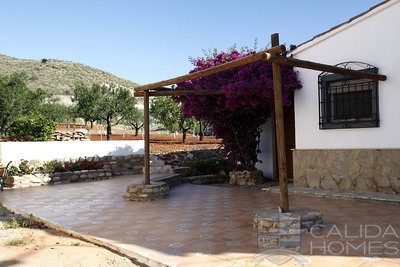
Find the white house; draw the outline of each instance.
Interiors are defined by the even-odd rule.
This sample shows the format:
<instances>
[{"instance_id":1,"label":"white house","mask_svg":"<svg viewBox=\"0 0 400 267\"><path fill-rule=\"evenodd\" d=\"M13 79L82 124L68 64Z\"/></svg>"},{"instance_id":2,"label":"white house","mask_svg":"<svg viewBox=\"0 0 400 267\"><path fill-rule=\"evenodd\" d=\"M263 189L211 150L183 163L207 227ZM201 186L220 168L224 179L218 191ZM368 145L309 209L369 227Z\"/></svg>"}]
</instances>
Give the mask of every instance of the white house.
<instances>
[{"instance_id":1,"label":"white house","mask_svg":"<svg viewBox=\"0 0 400 267\"><path fill-rule=\"evenodd\" d=\"M375 6L363 13L325 32L298 46L292 53L294 58L374 72L388 76L387 80L382 82L335 75L301 68L297 68L303 88L295 92L295 148L293 152L293 177L295 186L362 191L376 191L388 193L400 193L400 71L399 67L400 57L398 50L400 39L400 0L389 0Z\"/></svg>"}]
</instances>

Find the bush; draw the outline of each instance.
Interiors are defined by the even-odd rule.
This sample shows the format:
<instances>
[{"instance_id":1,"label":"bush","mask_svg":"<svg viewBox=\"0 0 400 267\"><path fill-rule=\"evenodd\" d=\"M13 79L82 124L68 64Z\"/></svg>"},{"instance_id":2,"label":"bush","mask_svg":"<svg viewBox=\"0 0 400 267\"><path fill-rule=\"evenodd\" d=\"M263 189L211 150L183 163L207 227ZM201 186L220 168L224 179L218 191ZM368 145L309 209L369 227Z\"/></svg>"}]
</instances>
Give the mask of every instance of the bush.
<instances>
[{"instance_id":1,"label":"bush","mask_svg":"<svg viewBox=\"0 0 400 267\"><path fill-rule=\"evenodd\" d=\"M90 161L83 163L76 162L69 164L63 164L56 160L49 161L42 164L38 166L36 165L30 166L29 161L21 159L21 161L18 167L13 165L9 166L8 175L11 176L22 176L28 174L34 174L39 173L48 174L56 172L76 171L85 170L91 170L102 169L104 166L103 162L100 164L96 162Z\"/></svg>"},{"instance_id":2,"label":"bush","mask_svg":"<svg viewBox=\"0 0 400 267\"><path fill-rule=\"evenodd\" d=\"M28 135L32 137L34 141L48 141L51 139L51 135L56 131L57 123L51 120L47 119L40 115L36 114L31 116L24 116L18 118L8 126L6 131L8 136L16 136Z\"/></svg>"},{"instance_id":3,"label":"bush","mask_svg":"<svg viewBox=\"0 0 400 267\"><path fill-rule=\"evenodd\" d=\"M31 167L27 164L30 163L26 160L21 160L21 161L18 167L12 165L9 167L8 174L10 176L20 176L28 174L32 174L35 170L35 166Z\"/></svg>"},{"instance_id":4,"label":"bush","mask_svg":"<svg viewBox=\"0 0 400 267\"><path fill-rule=\"evenodd\" d=\"M185 176L196 176L214 174L218 174L221 170L227 173L229 172L229 168L227 160L219 158L213 158L215 159L211 159L202 161L197 161L183 165L192 168L183 175Z\"/></svg>"}]
</instances>

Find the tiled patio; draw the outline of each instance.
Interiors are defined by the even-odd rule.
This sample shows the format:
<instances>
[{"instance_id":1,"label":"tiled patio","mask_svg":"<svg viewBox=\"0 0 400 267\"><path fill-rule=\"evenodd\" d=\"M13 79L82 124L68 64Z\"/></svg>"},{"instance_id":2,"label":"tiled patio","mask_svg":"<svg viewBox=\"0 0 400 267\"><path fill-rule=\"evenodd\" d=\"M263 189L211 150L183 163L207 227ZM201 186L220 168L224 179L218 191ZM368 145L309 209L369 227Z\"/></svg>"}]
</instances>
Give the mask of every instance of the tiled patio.
<instances>
[{"instance_id":1,"label":"tiled patio","mask_svg":"<svg viewBox=\"0 0 400 267\"><path fill-rule=\"evenodd\" d=\"M268 256L257 251L257 238L256 231L251 224L254 210L265 207L277 206L279 202L279 194L222 187L185 184L172 188L168 199L145 203L131 202L123 199L123 195L128 184L142 181L144 176L135 176L123 176L108 180L94 182L69 184L22 189L6 190L0 193L0 202L7 207L39 218L88 238L92 238L113 248L118 249L151 265L190 266L276 266L277 260L290 260L280 266L400 266L400 216L398 204L377 203L301 196L290 196L290 206L304 206L321 210L326 227L312 234L302 233L301 238L301 249L298 254L294 253L290 257Z\"/></svg>"}]
</instances>

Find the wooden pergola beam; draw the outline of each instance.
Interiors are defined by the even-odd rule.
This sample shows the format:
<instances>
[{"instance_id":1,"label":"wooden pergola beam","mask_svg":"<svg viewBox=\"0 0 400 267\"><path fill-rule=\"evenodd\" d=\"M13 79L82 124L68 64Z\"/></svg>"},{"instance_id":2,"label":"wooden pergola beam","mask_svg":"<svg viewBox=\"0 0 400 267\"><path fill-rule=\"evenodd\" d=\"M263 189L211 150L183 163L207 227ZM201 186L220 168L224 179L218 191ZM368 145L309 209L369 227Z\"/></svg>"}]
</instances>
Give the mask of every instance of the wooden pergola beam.
<instances>
[{"instance_id":1,"label":"wooden pergola beam","mask_svg":"<svg viewBox=\"0 0 400 267\"><path fill-rule=\"evenodd\" d=\"M364 71L348 69L334 66L308 61L292 58L280 56L268 53L266 55L263 60L273 63L278 63L278 64L309 69L328 72L330 73L341 74L347 76L375 80L384 81L388 78L384 75L377 74L362 72Z\"/></svg>"},{"instance_id":2,"label":"wooden pergola beam","mask_svg":"<svg viewBox=\"0 0 400 267\"><path fill-rule=\"evenodd\" d=\"M207 69L174 78L142 86L136 87L134 88L135 92L151 90L157 88L170 85L184 82L200 78L227 70L261 60L262 60L266 57L265 53L272 54L279 54L287 51L285 45L280 45L263 51L232 61Z\"/></svg>"},{"instance_id":3,"label":"wooden pergola beam","mask_svg":"<svg viewBox=\"0 0 400 267\"><path fill-rule=\"evenodd\" d=\"M167 91L151 91L149 92L149 96L183 96L187 94L204 95L219 95L224 94L223 91L219 90L212 91L202 90L194 91L196 90L173 90L171 89ZM144 96L145 93L142 91L140 92L135 92L134 95L136 97L140 97Z\"/></svg>"}]
</instances>

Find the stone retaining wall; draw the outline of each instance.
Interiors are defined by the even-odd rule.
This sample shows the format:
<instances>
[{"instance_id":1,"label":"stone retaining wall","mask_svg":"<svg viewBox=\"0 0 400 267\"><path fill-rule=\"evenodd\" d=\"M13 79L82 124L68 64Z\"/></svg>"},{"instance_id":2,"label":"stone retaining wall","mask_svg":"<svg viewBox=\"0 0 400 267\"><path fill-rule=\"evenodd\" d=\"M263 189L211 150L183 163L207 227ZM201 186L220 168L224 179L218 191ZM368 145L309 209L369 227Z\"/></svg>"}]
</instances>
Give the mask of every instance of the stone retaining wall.
<instances>
[{"instance_id":1,"label":"stone retaining wall","mask_svg":"<svg viewBox=\"0 0 400 267\"><path fill-rule=\"evenodd\" d=\"M365 192L376 192L396 194L400 194L400 149L339 149L335 150L293 150L294 178L294 186L340 190L351 190Z\"/></svg>"},{"instance_id":2,"label":"stone retaining wall","mask_svg":"<svg viewBox=\"0 0 400 267\"><path fill-rule=\"evenodd\" d=\"M36 186L51 184L57 184L75 182L79 182L109 179L113 176L133 174L139 174L143 173L142 171L144 163L144 155L129 155L125 156L116 156L94 157L88 157L75 159L71 159L68 161L61 162L61 164L71 166L71 164L82 164L87 165L89 161L92 162L96 162L98 166L102 164L105 166L101 169L95 170L85 170L70 172L57 172L49 175L45 174L38 174L19 176L10 176L5 179L4 183L5 187L16 188Z\"/></svg>"},{"instance_id":3,"label":"stone retaining wall","mask_svg":"<svg viewBox=\"0 0 400 267\"><path fill-rule=\"evenodd\" d=\"M49 174L34 174L19 176L8 176L4 181L4 186L10 188L21 188L39 186L53 184L59 184L75 182L84 182L109 179L113 178L110 169L99 169L97 170L86 170L70 172L60 172Z\"/></svg>"},{"instance_id":4,"label":"stone retaining wall","mask_svg":"<svg viewBox=\"0 0 400 267\"><path fill-rule=\"evenodd\" d=\"M132 184L127 186L126 192L124 197L126 200L135 201L152 201L165 198L169 196L169 187L167 183L163 182L152 182L152 183L148 185L142 184Z\"/></svg>"},{"instance_id":5,"label":"stone retaining wall","mask_svg":"<svg viewBox=\"0 0 400 267\"><path fill-rule=\"evenodd\" d=\"M177 151L164 154L157 154L158 158L162 160L167 164L173 166L180 166L191 162L211 159L212 158L223 158L224 156L223 151L219 149L199 149L201 150L185 151Z\"/></svg>"},{"instance_id":6,"label":"stone retaining wall","mask_svg":"<svg viewBox=\"0 0 400 267\"><path fill-rule=\"evenodd\" d=\"M50 180L49 184L59 184L63 183L80 182L84 182L100 180L111 179L112 177L111 169L99 169L95 170L85 170L69 172L58 172L50 174L51 182Z\"/></svg>"},{"instance_id":7,"label":"stone retaining wall","mask_svg":"<svg viewBox=\"0 0 400 267\"><path fill-rule=\"evenodd\" d=\"M246 185L250 186L262 183L263 181L263 172L259 170L255 171L251 171L253 172L247 171L233 171L229 173L229 177L230 177L229 183L233 185L237 185L246 186Z\"/></svg>"}]
</instances>

